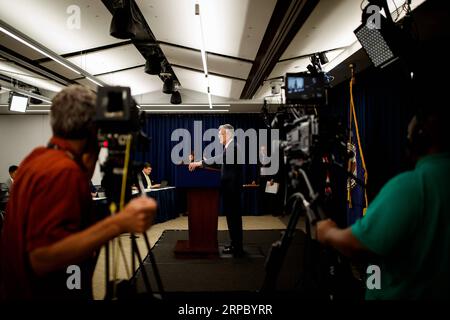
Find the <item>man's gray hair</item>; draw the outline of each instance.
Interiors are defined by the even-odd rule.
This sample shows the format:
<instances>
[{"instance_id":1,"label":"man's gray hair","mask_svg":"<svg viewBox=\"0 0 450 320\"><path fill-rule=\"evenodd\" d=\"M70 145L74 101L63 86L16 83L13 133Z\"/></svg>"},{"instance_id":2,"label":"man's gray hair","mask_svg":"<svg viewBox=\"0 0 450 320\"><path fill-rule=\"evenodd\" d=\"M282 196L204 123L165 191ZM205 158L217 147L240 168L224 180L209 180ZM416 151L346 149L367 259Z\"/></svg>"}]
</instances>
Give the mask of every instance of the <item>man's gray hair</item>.
<instances>
[{"instance_id":1,"label":"man's gray hair","mask_svg":"<svg viewBox=\"0 0 450 320\"><path fill-rule=\"evenodd\" d=\"M227 136L231 138L235 137L234 136L234 127L232 125L228 124L224 124L219 127L219 132L221 129L225 129L226 131Z\"/></svg>"},{"instance_id":2,"label":"man's gray hair","mask_svg":"<svg viewBox=\"0 0 450 320\"><path fill-rule=\"evenodd\" d=\"M93 121L95 114L96 95L89 89L80 85L72 85L60 91L54 98L53 97L50 115L50 121L52 129L54 135L60 137L67 139L81 139L86 138L92 133L93 125Z\"/></svg>"}]
</instances>

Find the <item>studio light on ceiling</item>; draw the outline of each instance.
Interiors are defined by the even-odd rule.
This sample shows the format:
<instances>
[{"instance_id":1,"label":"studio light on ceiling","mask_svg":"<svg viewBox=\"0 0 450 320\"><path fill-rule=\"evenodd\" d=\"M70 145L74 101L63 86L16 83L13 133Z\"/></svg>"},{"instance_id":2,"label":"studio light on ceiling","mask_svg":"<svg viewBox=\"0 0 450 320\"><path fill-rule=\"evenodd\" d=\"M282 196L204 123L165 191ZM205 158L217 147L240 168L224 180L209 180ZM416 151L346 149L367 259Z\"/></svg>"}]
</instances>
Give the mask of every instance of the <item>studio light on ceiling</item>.
<instances>
[{"instance_id":1,"label":"studio light on ceiling","mask_svg":"<svg viewBox=\"0 0 450 320\"><path fill-rule=\"evenodd\" d=\"M159 75L161 71L161 66L160 61L154 58L149 58L146 60L145 67L145 71L147 74L154 75Z\"/></svg>"},{"instance_id":2,"label":"studio light on ceiling","mask_svg":"<svg viewBox=\"0 0 450 320\"><path fill-rule=\"evenodd\" d=\"M30 100L30 104L35 104L37 105L42 104L43 101L40 99L36 99L38 98L31 97ZM39 89L40 88L36 88L32 90L31 89L31 93L38 95L41 95L41 93Z\"/></svg>"},{"instance_id":3,"label":"studio light on ceiling","mask_svg":"<svg viewBox=\"0 0 450 320\"><path fill-rule=\"evenodd\" d=\"M382 67L397 59L396 55L388 43L387 39L381 30L381 29L370 28L365 24L363 24L354 31L355 34L362 46L373 63L375 67Z\"/></svg>"},{"instance_id":4,"label":"studio light on ceiling","mask_svg":"<svg viewBox=\"0 0 450 320\"><path fill-rule=\"evenodd\" d=\"M117 0L112 2L115 10L113 16L110 27L110 35L116 38L121 39L133 39L137 36L139 22L134 11L130 0Z\"/></svg>"},{"instance_id":5,"label":"studio light on ceiling","mask_svg":"<svg viewBox=\"0 0 450 320\"><path fill-rule=\"evenodd\" d=\"M382 68L399 59L402 54L408 52L409 38L406 33L401 30L393 21L386 0L378 1L371 0L368 5L364 8L362 15L362 23L354 32L361 45L375 66ZM384 9L386 16L385 18L379 11L374 19L373 8L380 8Z\"/></svg>"},{"instance_id":6,"label":"studio light on ceiling","mask_svg":"<svg viewBox=\"0 0 450 320\"><path fill-rule=\"evenodd\" d=\"M51 99L47 97L43 96L38 92L34 90L29 91L4 82L0 83L1 88L10 91L9 108L13 111L26 112L21 110L23 109L23 103L24 99L17 98L16 96L21 97L26 97L27 103L28 105L29 101L30 103L29 98L33 98L33 104L39 104L37 100L51 104ZM14 97L14 100L10 99ZM11 107L14 109L12 110ZM26 106L25 109L26 110Z\"/></svg>"},{"instance_id":7,"label":"studio light on ceiling","mask_svg":"<svg viewBox=\"0 0 450 320\"><path fill-rule=\"evenodd\" d=\"M174 82L172 77L166 77L164 80L162 92L166 94L172 94L174 91Z\"/></svg>"},{"instance_id":8,"label":"studio light on ceiling","mask_svg":"<svg viewBox=\"0 0 450 320\"><path fill-rule=\"evenodd\" d=\"M173 92L171 96L170 103L176 105L183 103L182 102L181 95L179 91L177 90Z\"/></svg>"},{"instance_id":9,"label":"studio light on ceiling","mask_svg":"<svg viewBox=\"0 0 450 320\"><path fill-rule=\"evenodd\" d=\"M161 72L161 66L163 58L163 55L160 49L156 43L151 43L153 44L149 44L145 54L146 59L145 70L146 73L152 75L159 75Z\"/></svg>"},{"instance_id":10,"label":"studio light on ceiling","mask_svg":"<svg viewBox=\"0 0 450 320\"><path fill-rule=\"evenodd\" d=\"M329 61L327 56L325 52L320 52L319 54L318 52L318 57L321 64L324 65L328 63Z\"/></svg>"},{"instance_id":11,"label":"studio light on ceiling","mask_svg":"<svg viewBox=\"0 0 450 320\"><path fill-rule=\"evenodd\" d=\"M29 97L12 92L10 93L9 106L9 110L15 112L20 112L25 113L27 109L29 101Z\"/></svg>"}]
</instances>

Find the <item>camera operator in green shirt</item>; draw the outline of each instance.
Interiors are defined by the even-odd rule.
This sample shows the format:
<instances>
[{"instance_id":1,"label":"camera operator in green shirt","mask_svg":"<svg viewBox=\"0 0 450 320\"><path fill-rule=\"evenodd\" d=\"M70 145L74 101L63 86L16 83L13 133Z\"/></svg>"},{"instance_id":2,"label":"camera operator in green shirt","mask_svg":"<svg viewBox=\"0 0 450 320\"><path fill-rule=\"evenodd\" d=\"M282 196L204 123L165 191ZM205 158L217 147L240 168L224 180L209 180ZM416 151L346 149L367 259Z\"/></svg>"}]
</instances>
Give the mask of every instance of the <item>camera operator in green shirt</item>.
<instances>
[{"instance_id":1,"label":"camera operator in green shirt","mask_svg":"<svg viewBox=\"0 0 450 320\"><path fill-rule=\"evenodd\" d=\"M332 246L345 255L354 257L373 252L380 259L381 289L366 289L366 299L450 299L450 189L449 185L450 171L450 145L447 132L447 118L444 104L434 107L431 102L428 107L414 117L408 127L408 137L411 153L416 161L415 169L399 174L388 182L369 206L365 215L353 225L345 229L340 229L332 220L325 220L317 223L317 238L321 243Z\"/></svg>"}]
</instances>

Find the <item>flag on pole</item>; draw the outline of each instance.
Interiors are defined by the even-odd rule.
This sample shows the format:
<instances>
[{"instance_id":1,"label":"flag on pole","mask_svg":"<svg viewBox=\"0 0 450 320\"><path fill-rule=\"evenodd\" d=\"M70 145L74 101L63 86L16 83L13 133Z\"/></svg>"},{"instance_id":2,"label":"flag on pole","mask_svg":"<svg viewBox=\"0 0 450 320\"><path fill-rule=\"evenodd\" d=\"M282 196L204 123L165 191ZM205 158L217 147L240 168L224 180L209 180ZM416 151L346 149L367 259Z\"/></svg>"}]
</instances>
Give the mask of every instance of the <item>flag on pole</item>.
<instances>
[{"instance_id":1,"label":"flag on pole","mask_svg":"<svg viewBox=\"0 0 450 320\"><path fill-rule=\"evenodd\" d=\"M347 145L348 151L350 155L348 163L348 170L356 179L350 176L347 181L347 225L349 226L364 215L368 205L366 188L367 182L367 172L361 142L359 129L354 104L353 93L354 75L350 82L350 97L349 120L349 140Z\"/></svg>"}]
</instances>

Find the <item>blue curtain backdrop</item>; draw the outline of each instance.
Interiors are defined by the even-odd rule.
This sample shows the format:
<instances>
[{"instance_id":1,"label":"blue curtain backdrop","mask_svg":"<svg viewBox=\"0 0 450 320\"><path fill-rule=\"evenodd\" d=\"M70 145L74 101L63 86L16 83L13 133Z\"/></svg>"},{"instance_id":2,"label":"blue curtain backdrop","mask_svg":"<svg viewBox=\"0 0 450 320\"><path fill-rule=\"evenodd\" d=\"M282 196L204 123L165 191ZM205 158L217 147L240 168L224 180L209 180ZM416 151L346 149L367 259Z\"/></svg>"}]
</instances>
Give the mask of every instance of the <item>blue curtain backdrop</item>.
<instances>
[{"instance_id":1,"label":"blue curtain backdrop","mask_svg":"<svg viewBox=\"0 0 450 320\"><path fill-rule=\"evenodd\" d=\"M354 97L356 116L358 120L362 144L368 172L368 182L367 189L369 204L385 183L395 175L409 168L405 157L406 145L407 126L415 111L415 99L409 81L400 65L392 65L382 70L372 68L357 75L353 93ZM190 115L148 115L146 122L146 133L152 138L148 152L137 154L137 161L149 161L153 167L152 178L157 181L166 180L173 184L175 173L175 167L170 158L170 154L173 147L178 142L171 142L171 133L178 128L186 128L193 134L194 121L202 121L204 131L210 128L217 128L222 124L227 123L244 130L251 128L257 129L265 127L260 114L218 114ZM344 123L348 124L349 110L349 80L330 89L328 112L334 115ZM346 206L346 180L342 175L340 185L335 187L334 193L337 200L335 206L337 213L334 219L344 225L348 224L345 218ZM255 166L249 166L245 173L244 182L250 182L257 179L257 171Z\"/></svg>"},{"instance_id":2,"label":"blue curtain backdrop","mask_svg":"<svg viewBox=\"0 0 450 320\"><path fill-rule=\"evenodd\" d=\"M411 84L401 65L397 64L382 70L373 68L356 75L356 83L353 89L356 116L358 121L362 147L365 157L368 175L367 189L369 204L386 182L393 177L403 171L410 168L406 159L407 135L407 126L416 109L414 94L411 89ZM349 91L349 81L345 81L330 90L329 99L329 111L340 118L343 123L348 123L350 98Z\"/></svg>"},{"instance_id":3,"label":"blue curtain backdrop","mask_svg":"<svg viewBox=\"0 0 450 320\"><path fill-rule=\"evenodd\" d=\"M172 148L179 142L171 142L171 136L173 131L180 128L186 128L191 134L193 144L194 135L194 121L201 121L203 132L211 128L217 128L222 124L230 124L236 129L241 129L246 130L252 128L257 130L265 127L260 114L254 113L250 114L193 114L173 115L147 114L145 129L146 133L151 139L149 149L144 153L138 152L136 158L139 161L146 161L151 163L153 171L151 175L155 181L168 180L173 186L176 169L176 165L171 162L171 154ZM249 183L257 178L257 173L256 166L252 165L246 165L244 171L244 182ZM204 146L210 143L204 142ZM246 149L248 150L248 144Z\"/></svg>"}]
</instances>

